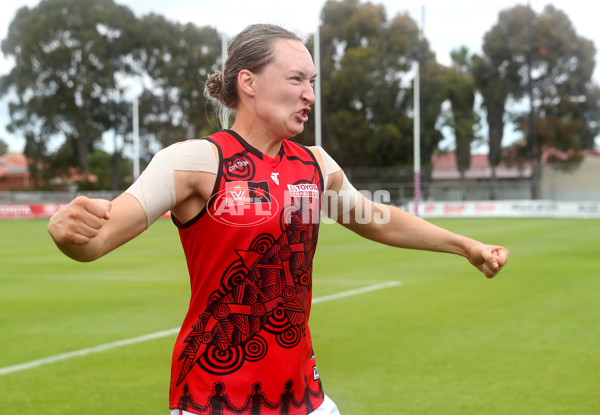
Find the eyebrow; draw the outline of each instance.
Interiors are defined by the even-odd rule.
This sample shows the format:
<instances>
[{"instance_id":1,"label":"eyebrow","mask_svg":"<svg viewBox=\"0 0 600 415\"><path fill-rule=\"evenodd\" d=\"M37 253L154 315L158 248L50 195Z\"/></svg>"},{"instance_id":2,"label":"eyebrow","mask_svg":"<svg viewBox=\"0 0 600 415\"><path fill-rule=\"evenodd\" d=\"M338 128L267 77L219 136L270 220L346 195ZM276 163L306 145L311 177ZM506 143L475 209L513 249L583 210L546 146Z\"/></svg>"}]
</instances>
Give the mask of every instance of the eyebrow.
<instances>
[{"instance_id":1,"label":"eyebrow","mask_svg":"<svg viewBox=\"0 0 600 415\"><path fill-rule=\"evenodd\" d=\"M291 70L290 73L295 75L299 75L304 79L306 79L313 80L317 78L317 74L316 73L313 75L309 77L304 71L298 70Z\"/></svg>"}]
</instances>

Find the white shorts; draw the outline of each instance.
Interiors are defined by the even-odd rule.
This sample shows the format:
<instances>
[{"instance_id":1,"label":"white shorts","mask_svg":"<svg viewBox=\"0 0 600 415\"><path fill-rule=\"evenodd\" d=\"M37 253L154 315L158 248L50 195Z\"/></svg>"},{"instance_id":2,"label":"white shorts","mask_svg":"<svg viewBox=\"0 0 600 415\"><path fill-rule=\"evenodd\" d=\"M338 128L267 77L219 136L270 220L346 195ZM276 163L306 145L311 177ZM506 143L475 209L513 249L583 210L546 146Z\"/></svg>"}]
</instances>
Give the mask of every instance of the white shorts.
<instances>
[{"instance_id":1,"label":"white shorts","mask_svg":"<svg viewBox=\"0 0 600 415\"><path fill-rule=\"evenodd\" d=\"M333 401L326 395L325 395L323 403L314 411L309 414L311 415L340 415L337 407ZM195 414L185 411L178 409L171 410L171 415L195 415Z\"/></svg>"},{"instance_id":2,"label":"white shorts","mask_svg":"<svg viewBox=\"0 0 600 415\"><path fill-rule=\"evenodd\" d=\"M325 395L323 403L314 411L309 415L340 415L339 411L335 403L326 395Z\"/></svg>"}]
</instances>

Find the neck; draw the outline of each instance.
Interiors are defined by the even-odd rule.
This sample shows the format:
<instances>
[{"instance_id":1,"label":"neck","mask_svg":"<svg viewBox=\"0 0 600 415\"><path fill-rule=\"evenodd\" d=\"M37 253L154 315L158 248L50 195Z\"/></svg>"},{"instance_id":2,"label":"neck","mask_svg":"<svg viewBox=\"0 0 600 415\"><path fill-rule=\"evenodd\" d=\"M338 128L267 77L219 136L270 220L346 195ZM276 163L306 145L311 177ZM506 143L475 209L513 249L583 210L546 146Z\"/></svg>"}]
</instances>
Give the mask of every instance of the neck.
<instances>
[{"instance_id":1,"label":"neck","mask_svg":"<svg viewBox=\"0 0 600 415\"><path fill-rule=\"evenodd\" d=\"M274 159L279 154L282 143L282 139L270 137L267 133L255 131L255 130L244 128L235 124L230 128L239 135L250 145L262 153Z\"/></svg>"}]
</instances>

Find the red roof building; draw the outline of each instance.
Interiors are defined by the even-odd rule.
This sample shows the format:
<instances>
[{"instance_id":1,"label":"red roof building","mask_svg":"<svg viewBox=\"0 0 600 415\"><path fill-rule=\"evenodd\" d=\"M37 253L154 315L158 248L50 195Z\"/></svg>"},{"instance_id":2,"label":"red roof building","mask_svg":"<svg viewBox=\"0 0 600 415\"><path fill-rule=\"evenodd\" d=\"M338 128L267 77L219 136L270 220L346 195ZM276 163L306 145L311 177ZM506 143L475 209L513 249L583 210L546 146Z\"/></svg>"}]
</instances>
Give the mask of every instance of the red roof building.
<instances>
[{"instance_id":1,"label":"red roof building","mask_svg":"<svg viewBox=\"0 0 600 415\"><path fill-rule=\"evenodd\" d=\"M492 171L487 154L472 154L470 168L466 171L462 182L454 153L436 155L432 156L432 171L429 196L432 200L482 200L495 199L499 200L526 199L531 197L531 180L532 174L531 163L527 160L520 163L509 163L502 161L496 168L496 182L492 188ZM560 200L600 200L600 150L586 150L579 153L581 159L576 163L568 163L574 154L553 148L545 148L540 159L540 176L536 186L539 199Z\"/></svg>"},{"instance_id":2,"label":"red roof building","mask_svg":"<svg viewBox=\"0 0 600 415\"><path fill-rule=\"evenodd\" d=\"M30 184L30 174L28 168L28 163L24 154L20 153L8 153L0 157L0 191L4 191L16 189L22 189L29 188Z\"/></svg>"},{"instance_id":3,"label":"red roof building","mask_svg":"<svg viewBox=\"0 0 600 415\"><path fill-rule=\"evenodd\" d=\"M432 180L460 180L460 174L457 164L455 153L449 153L447 154L432 155ZM491 179L492 175L492 170L487 154L472 154L471 159L470 167L465 173L465 179L472 180ZM510 179L531 178L531 166L529 162L524 163L521 165L508 165L503 160L496 168L496 178L501 179Z\"/></svg>"}]
</instances>

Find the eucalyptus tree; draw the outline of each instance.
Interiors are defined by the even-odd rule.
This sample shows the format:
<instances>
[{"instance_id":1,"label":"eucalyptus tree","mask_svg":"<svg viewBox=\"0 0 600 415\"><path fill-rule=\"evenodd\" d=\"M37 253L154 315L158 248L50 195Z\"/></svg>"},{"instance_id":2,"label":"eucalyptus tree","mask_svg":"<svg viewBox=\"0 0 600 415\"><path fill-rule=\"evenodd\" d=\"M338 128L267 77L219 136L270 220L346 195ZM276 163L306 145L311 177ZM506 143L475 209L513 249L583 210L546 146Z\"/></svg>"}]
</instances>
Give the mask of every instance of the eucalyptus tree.
<instances>
[{"instance_id":1,"label":"eucalyptus tree","mask_svg":"<svg viewBox=\"0 0 600 415\"><path fill-rule=\"evenodd\" d=\"M489 128L490 160L493 167L500 162L504 124L507 119L516 121L516 125L526 139L528 145L521 148L535 160L539 160L542 148L552 146L576 155L579 150L593 146L593 139L598 133L598 123L591 122L598 113L599 101L594 98L598 87L592 80L596 49L593 42L578 35L567 14L549 4L539 15L526 6L517 6L500 12L497 23L485 34L482 48L484 54L474 59L473 71L478 89L482 95ZM507 115L505 106L509 100L526 103L525 110L514 110ZM523 104L512 108L523 108Z\"/></svg>"},{"instance_id":2,"label":"eucalyptus tree","mask_svg":"<svg viewBox=\"0 0 600 415\"><path fill-rule=\"evenodd\" d=\"M416 22L406 13L399 14L388 21L384 6L371 3L361 3L357 0L330 1L326 2L322 10L321 43L321 79L323 94L323 144L344 166L410 166L413 162L413 134L412 81L417 62L421 61L422 77L432 77L421 92L427 98L421 112L431 125L440 114L441 96L435 80L438 70L435 58L426 41L420 39L420 30ZM425 165L429 163L430 156L442 137L438 130L430 128L422 140L422 159Z\"/></svg>"},{"instance_id":3,"label":"eucalyptus tree","mask_svg":"<svg viewBox=\"0 0 600 415\"><path fill-rule=\"evenodd\" d=\"M128 112L117 77L117 73L126 73L130 70L127 59L132 32L136 24L135 16L128 8L118 5L111 0L44 0L33 8L21 7L9 26L8 35L2 42L2 53L16 62L11 71L0 79L0 94L8 96L10 118L9 131L22 134L27 140L26 150L35 148L34 156L38 157L40 162L56 161L68 166L79 166L86 177L90 172L87 154L102 142L103 134L108 131L123 131L129 122L129 117L120 115ZM59 147L56 157L41 159L48 154L49 143L53 140L53 147Z\"/></svg>"},{"instance_id":4,"label":"eucalyptus tree","mask_svg":"<svg viewBox=\"0 0 600 415\"><path fill-rule=\"evenodd\" d=\"M141 18L137 38L141 40L135 61L139 68L138 72L143 74L145 78L141 80L142 90L140 98L140 111L142 131L146 137L155 137L161 146L166 146L174 142L199 137L212 132L216 127L216 122L213 118L206 99L203 94L204 83L208 75L221 66L221 38L216 29L208 26L197 26L191 23L183 24L171 21L159 15L151 14Z\"/></svg>"},{"instance_id":5,"label":"eucalyptus tree","mask_svg":"<svg viewBox=\"0 0 600 415\"><path fill-rule=\"evenodd\" d=\"M468 48L464 46L451 52L452 66L444 70L443 83L446 96L451 106L451 115L446 123L453 130L455 138L455 155L462 185L462 198L466 198L465 179L465 173L470 168L471 156L471 145L476 140L475 127L478 121L475 112L475 82L472 72L472 63Z\"/></svg>"}]
</instances>

